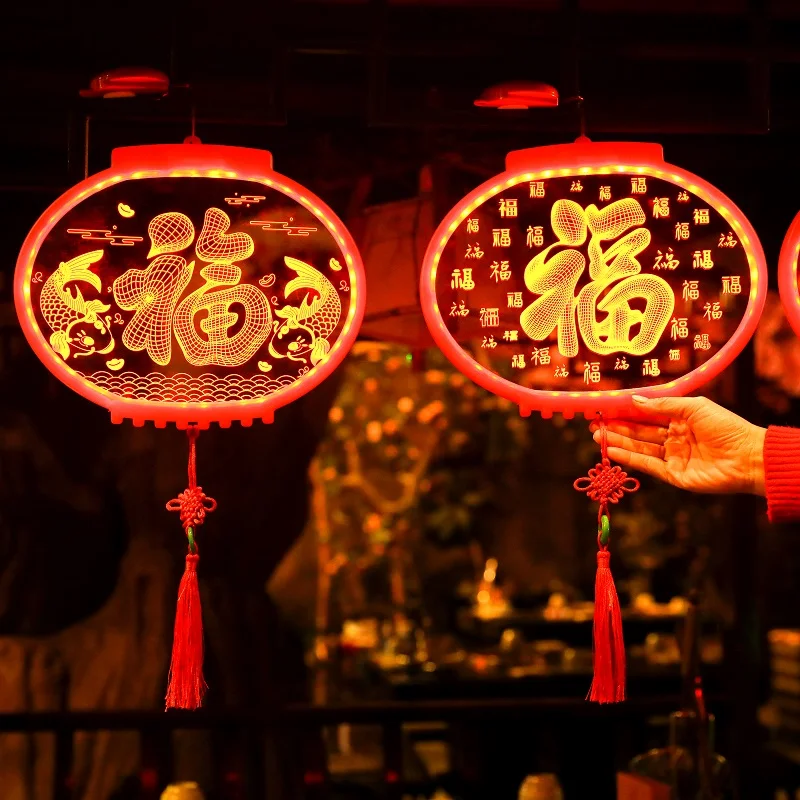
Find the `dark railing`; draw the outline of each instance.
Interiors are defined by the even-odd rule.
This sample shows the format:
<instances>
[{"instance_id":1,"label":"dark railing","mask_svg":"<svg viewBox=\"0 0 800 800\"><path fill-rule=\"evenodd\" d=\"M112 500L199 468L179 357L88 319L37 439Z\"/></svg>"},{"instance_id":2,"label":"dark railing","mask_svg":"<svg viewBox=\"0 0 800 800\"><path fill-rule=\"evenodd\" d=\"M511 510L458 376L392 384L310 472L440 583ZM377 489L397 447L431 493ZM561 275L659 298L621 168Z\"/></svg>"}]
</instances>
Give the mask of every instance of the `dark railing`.
<instances>
[{"instance_id":1,"label":"dark railing","mask_svg":"<svg viewBox=\"0 0 800 800\"><path fill-rule=\"evenodd\" d=\"M563 725L566 718L576 731L593 720L622 722L670 712L677 706L678 697L639 698L633 703L599 707L570 698L539 698L365 703L350 705L295 705L271 712L250 713L222 711L178 712L112 711L45 712L0 714L0 733L50 733L54 735L55 758L54 800L73 800L76 796L73 768L73 739L76 732L127 731L139 734L141 760L135 788L123 796L146 800L157 800L163 787L174 779L174 731L201 730L213 732L219 742L227 743L237 754L232 760L217 752L213 768L217 787L214 796L224 800L287 800L267 793L265 758L267 737L278 750L275 761L281 770L281 785L289 787L287 798L323 800L333 794L321 733L326 727L346 724L375 726L381 728L383 759L378 791L387 800L400 800L404 794L422 794L431 787L409 784L404 779L406 771L403 724L429 722L476 726L520 722L529 730L545 730Z\"/></svg>"}]
</instances>

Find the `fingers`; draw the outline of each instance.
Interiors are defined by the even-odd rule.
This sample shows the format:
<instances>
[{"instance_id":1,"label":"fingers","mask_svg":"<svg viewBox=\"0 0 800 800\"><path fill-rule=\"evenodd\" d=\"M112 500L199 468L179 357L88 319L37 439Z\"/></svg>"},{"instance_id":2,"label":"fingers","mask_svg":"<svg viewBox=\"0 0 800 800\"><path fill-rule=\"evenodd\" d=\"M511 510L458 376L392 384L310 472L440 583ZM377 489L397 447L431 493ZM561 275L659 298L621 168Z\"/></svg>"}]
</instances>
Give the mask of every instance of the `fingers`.
<instances>
[{"instance_id":1,"label":"fingers","mask_svg":"<svg viewBox=\"0 0 800 800\"><path fill-rule=\"evenodd\" d=\"M608 449L609 458L621 465L630 467L635 470L643 472L666 482L670 482L667 474L665 462L660 458L647 454L636 452L615 446Z\"/></svg>"},{"instance_id":2,"label":"fingers","mask_svg":"<svg viewBox=\"0 0 800 800\"><path fill-rule=\"evenodd\" d=\"M667 438L669 432L667 427L654 424L640 423L617 420L610 420L606 426L609 433L613 432L625 437L643 442L663 445ZM599 431L599 423L591 422L590 429L593 433ZM600 441L599 437L595 435L595 441Z\"/></svg>"},{"instance_id":3,"label":"fingers","mask_svg":"<svg viewBox=\"0 0 800 800\"><path fill-rule=\"evenodd\" d=\"M705 398L684 398L680 397L648 398L638 395L633 396L634 407L646 414L664 416L675 419L687 420L691 414L697 410L699 404L703 402Z\"/></svg>"},{"instance_id":4,"label":"fingers","mask_svg":"<svg viewBox=\"0 0 800 800\"><path fill-rule=\"evenodd\" d=\"M607 442L609 447L620 448L630 452L633 452L651 456L663 460L665 454L664 439L651 441L635 439L610 430L607 433ZM596 431L593 438L596 442L601 443L602 435L601 431Z\"/></svg>"}]
</instances>

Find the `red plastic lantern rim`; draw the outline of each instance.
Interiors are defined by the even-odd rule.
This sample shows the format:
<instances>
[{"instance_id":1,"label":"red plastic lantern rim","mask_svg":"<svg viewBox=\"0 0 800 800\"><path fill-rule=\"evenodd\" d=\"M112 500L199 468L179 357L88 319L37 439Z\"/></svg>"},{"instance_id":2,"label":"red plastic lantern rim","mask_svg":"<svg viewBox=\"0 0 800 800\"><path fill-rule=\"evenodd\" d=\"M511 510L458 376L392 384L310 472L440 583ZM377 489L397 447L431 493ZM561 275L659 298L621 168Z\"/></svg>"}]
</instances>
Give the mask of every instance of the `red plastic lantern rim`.
<instances>
[{"instance_id":1,"label":"red plastic lantern rim","mask_svg":"<svg viewBox=\"0 0 800 800\"><path fill-rule=\"evenodd\" d=\"M783 242L779 258L778 277L779 291L783 307L789 322L796 335L800 336L800 287L798 287L798 277L797 270L800 253L800 213L797 213L790 227Z\"/></svg>"},{"instance_id":2,"label":"red plastic lantern rim","mask_svg":"<svg viewBox=\"0 0 800 800\"><path fill-rule=\"evenodd\" d=\"M590 418L600 411L609 416L617 416L631 410L631 397L635 394L647 397L682 396L693 393L724 370L744 348L755 331L766 300L767 272L763 250L755 231L741 210L722 192L696 175L664 161L662 146L650 143L595 143L582 139L572 144L541 147L509 153L506 160L506 171L484 183L462 199L448 214L438 227L424 257L420 288L424 315L435 342L457 369L483 388L518 405L523 417L535 410L547 417L558 411L569 419L579 412ZM705 200L721 213L739 235L750 265L751 287L747 308L739 326L727 343L703 365L674 381L649 387L608 391L575 392L528 389L489 371L468 354L449 333L439 312L436 296L436 276L439 259L452 234L474 209L501 190L522 182L562 176L617 173L650 176L677 184ZM794 257L800 248L800 213L790 229L795 233ZM797 317L800 321L800 302L795 281L793 288Z\"/></svg>"},{"instance_id":3,"label":"red plastic lantern rim","mask_svg":"<svg viewBox=\"0 0 800 800\"><path fill-rule=\"evenodd\" d=\"M130 418L137 427L152 420L158 428L174 421L179 429L194 425L207 429L212 421L228 428L234 420L249 426L255 418L272 423L275 410L296 400L328 378L347 354L355 340L363 317L366 297L363 265L355 243L344 225L325 203L302 186L272 169L272 156L268 151L220 145L171 145L126 146L112 151L112 167L89 177L58 198L40 217L26 238L17 261L14 286L15 306L25 337L37 356L53 375L83 397L108 409L115 424ZM54 225L69 211L87 197L116 182L154 177L194 177L231 178L263 184L284 193L308 209L325 225L344 253L352 280L350 307L342 332L326 358L299 380L261 399L220 402L188 402L162 403L119 396L86 381L61 360L41 335L26 296L39 248Z\"/></svg>"}]
</instances>

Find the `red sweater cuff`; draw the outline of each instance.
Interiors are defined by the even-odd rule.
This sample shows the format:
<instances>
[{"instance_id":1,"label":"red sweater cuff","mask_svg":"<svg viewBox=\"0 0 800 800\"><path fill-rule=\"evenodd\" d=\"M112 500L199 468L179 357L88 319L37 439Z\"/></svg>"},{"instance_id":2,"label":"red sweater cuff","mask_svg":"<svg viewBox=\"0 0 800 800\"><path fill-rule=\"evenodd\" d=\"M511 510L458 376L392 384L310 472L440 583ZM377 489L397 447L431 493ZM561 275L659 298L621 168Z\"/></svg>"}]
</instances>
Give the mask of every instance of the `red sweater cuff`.
<instances>
[{"instance_id":1,"label":"red sweater cuff","mask_svg":"<svg viewBox=\"0 0 800 800\"><path fill-rule=\"evenodd\" d=\"M766 434L764 448L765 486L769 520L774 523L800 520L800 429L779 427L769 427Z\"/></svg>"}]
</instances>

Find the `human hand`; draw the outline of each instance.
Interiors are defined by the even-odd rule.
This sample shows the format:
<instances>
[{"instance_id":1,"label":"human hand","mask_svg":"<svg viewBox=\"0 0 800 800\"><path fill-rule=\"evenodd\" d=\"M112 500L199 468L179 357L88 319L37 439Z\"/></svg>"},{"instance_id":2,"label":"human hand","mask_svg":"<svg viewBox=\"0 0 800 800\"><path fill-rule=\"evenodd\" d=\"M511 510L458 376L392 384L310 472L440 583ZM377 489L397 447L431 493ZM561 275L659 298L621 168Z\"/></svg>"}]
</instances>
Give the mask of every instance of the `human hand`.
<instances>
[{"instance_id":1,"label":"human hand","mask_svg":"<svg viewBox=\"0 0 800 800\"><path fill-rule=\"evenodd\" d=\"M646 398L634 396L635 409L645 416L645 420L633 421L611 420L607 422L608 458L622 465L647 473L679 488L701 493L740 493L765 494L763 450L766 431L705 398ZM599 423L594 421L590 427L597 442L602 441Z\"/></svg>"}]
</instances>

